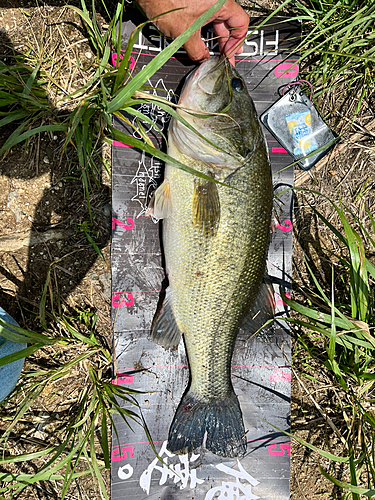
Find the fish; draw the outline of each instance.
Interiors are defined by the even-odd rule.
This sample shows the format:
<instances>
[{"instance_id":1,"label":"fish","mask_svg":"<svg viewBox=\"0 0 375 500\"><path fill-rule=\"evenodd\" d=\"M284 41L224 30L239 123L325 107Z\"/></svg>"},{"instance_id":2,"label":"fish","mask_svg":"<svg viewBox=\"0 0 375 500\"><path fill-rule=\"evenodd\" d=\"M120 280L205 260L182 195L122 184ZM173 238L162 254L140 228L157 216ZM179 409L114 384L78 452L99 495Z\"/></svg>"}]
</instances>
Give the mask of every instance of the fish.
<instances>
[{"instance_id":1,"label":"fish","mask_svg":"<svg viewBox=\"0 0 375 500\"><path fill-rule=\"evenodd\" d=\"M166 269L169 284L160 300L151 328L151 339L166 349L176 349L183 335L190 371L190 380L170 426L167 447L170 452L181 454L192 452L203 445L214 454L226 457L242 456L246 451L247 438L240 405L231 380L231 362L238 330L244 326L254 332L274 316L273 288L266 277L266 258L270 239L273 196L272 178L266 142L254 105L243 79L225 58L215 56L204 62L187 77L179 99L178 114L200 134L196 133L176 118L172 118L168 132L168 154L203 175L194 175L166 163L164 181L155 192L149 207L151 215L162 220L162 235Z\"/></svg>"}]
</instances>

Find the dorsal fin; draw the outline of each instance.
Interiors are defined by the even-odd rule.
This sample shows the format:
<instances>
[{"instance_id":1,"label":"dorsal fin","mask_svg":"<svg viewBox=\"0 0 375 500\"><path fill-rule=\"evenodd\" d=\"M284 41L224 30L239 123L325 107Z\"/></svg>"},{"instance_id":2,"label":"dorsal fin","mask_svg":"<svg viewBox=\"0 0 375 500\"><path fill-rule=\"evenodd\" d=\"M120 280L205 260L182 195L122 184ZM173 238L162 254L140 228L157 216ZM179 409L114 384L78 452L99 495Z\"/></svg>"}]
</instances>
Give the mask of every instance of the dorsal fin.
<instances>
[{"instance_id":1,"label":"dorsal fin","mask_svg":"<svg viewBox=\"0 0 375 500\"><path fill-rule=\"evenodd\" d=\"M265 274L258 295L252 308L244 320L241 329L245 331L246 335L250 337L260 332L265 333L271 333L273 330L273 323L275 311L275 303L273 286L267 273Z\"/></svg>"}]
</instances>

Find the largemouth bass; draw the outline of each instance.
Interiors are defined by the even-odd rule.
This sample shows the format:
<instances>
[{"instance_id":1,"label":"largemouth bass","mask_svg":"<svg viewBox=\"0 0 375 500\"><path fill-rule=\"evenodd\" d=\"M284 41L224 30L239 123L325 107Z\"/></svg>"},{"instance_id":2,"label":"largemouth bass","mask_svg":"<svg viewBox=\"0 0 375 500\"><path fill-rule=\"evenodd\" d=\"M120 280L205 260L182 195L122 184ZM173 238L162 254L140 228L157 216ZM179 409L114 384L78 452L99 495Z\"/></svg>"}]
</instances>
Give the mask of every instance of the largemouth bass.
<instances>
[{"instance_id":1,"label":"largemouth bass","mask_svg":"<svg viewBox=\"0 0 375 500\"><path fill-rule=\"evenodd\" d=\"M231 381L231 360L238 329L248 321L254 331L273 315L273 290L264 280L267 252L270 234L273 193L270 167L265 139L252 101L242 79L232 66L222 58L212 57L201 65L188 77L179 100L179 114L212 143L211 145L175 118L170 124L168 142L168 154L209 177L208 180L192 175L170 165L166 165L164 182L155 192L151 206L154 216L163 219L163 243L169 284L162 304L155 316L152 327L152 339L166 348L176 348L183 333L190 369L190 382L177 410L169 431L168 448L173 453L191 452L203 444L215 454L230 457L241 455L246 451L246 438L241 409Z\"/></svg>"}]
</instances>

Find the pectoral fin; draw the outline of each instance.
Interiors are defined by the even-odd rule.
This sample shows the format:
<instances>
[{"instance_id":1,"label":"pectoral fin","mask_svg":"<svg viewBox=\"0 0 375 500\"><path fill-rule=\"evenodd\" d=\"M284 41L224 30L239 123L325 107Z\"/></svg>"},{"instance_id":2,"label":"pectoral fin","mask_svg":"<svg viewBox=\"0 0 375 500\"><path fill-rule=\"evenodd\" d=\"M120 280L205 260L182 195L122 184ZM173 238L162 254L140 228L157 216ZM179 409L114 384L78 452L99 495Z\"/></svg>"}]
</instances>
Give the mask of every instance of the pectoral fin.
<instances>
[{"instance_id":1,"label":"pectoral fin","mask_svg":"<svg viewBox=\"0 0 375 500\"><path fill-rule=\"evenodd\" d=\"M145 215L152 215L158 219L163 219L171 215L172 211L172 206L170 192L170 184L166 178L161 185L157 188L153 195L151 199L147 210Z\"/></svg>"},{"instance_id":2,"label":"pectoral fin","mask_svg":"<svg viewBox=\"0 0 375 500\"><path fill-rule=\"evenodd\" d=\"M206 236L214 236L217 232L220 220L220 203L218 191L216 183L211 181L204 181L195 179L194 190L192 202L192 214L193 224L199 227Z\"/></svg>"}]
</instances>

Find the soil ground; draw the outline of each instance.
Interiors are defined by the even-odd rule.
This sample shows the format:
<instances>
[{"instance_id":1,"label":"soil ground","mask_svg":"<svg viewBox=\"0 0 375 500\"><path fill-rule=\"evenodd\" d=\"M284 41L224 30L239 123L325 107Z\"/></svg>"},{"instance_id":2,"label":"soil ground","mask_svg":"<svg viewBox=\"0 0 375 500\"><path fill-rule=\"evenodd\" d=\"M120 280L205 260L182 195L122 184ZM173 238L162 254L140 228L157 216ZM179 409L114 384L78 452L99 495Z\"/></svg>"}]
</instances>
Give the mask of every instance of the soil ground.
<instances>
[{"instance_id":1,"label":"soil ground","mask_svg":"<svg viewBox=\"0 0 375 500\"><path fill-rule=\"evenodd\" d=\"M90 218L73 148L63 152L64 136L45 133L32 138L27 145L15 146L1 162L0 189L0 304L25 328L40 331L39 306L48 271L53 261L51 277L55 298L59 297L60 307L55 300L54 305L67 315L76 318L79 311L93 312L98 315L97 332L110 343L110 188L110 178L105 172L101 185L93 189L90 198L94 219L91 229L105 259L101 259L87 240L82 227ZM13 50L17 52L34 51L37 59L38 48L44 46L58 64L66 92L71 92L86 79L85 71L90 72L92 53L86 37L72 15L60 0L40 2L0 0L0 56L3 61L9 60ZM374 108L365 104L354 125L350 125L354 104L341 103L339 91L332 95L329 103L320 102L321 110L331 111L330 125L338 132L343 132L342 147L329 156L325 163L308 174L296 173L297 183L302 187L320 192L329 198L342 201L357 211L361 209L361 193L365 191L367 204L373 208L375 200L375 185ZM292 432L313 444L339 454L343 451L340 436L327 424L327 414L340 430L343 423L335 412L340 403L340 395L334 388L327 374L302 351L294 340L292 395ZM322 283L331 283L331 262L325 249L334 250L332 239L313 214L306 200L333 222L337 223L329 203L323 197L304 193L296 195L294 263L294 282L296 293L303 287L312 287L312 282L304 265L305 257ZM317 455L300 445L292 443L291 495L293 499L343 498L342 493L320 474ZM49 390L44 393L37 414L48 411L51 416L62 408L65 400L72 396L72 385L77 388L84 383L78 372L55 389L53 399ZM16 445L17 452L29 450L31 440L48 439L48 428L38 429L32 418L25 422ZM59 498L59 483L28 488L18 498ZM101 498L92 484L87 480L73 485L70 498ZM48 364L48 349L42 355L37 354L28 360L29 365ZM110 151L103 148L102 155L110 163ZM340 479L340 467L333 470ZM321 466L329 465L321 460Z\"/></svg>"}]
</instances>

